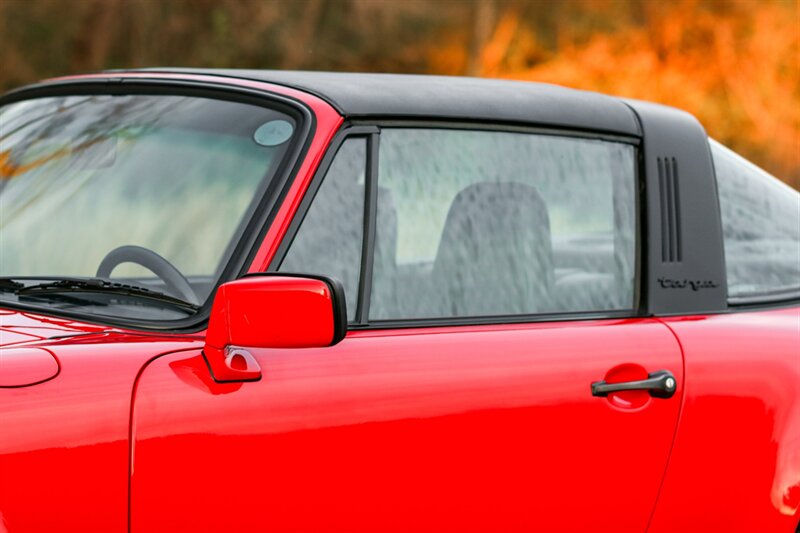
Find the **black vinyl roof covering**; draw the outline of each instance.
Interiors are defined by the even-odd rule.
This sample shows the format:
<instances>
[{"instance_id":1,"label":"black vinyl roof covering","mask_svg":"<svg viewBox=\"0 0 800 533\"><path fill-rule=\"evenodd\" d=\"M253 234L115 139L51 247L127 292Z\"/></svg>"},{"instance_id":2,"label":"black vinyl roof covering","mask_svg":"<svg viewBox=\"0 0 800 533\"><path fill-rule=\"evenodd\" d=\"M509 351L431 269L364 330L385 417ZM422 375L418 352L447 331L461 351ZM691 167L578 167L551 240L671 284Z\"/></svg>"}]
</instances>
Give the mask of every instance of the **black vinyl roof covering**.
<instances>
[{"instance_id":1,"label":"black vinyl roof covering","mask_svg":"<svg viewBox=\"0 0 800 533\"><path fill-rule=\"evenodd\" d=\"M596 93L571 89L549 84L478 78L442 76L303 71L156 68L145 70L149 72L210 75L249 79L287 86L311 93L327 101L346 117L436 118L441 119L528 123L562 128L581 129L638 136L640 132L636 115L621 99Z\"/></svg>"}]
</instances>

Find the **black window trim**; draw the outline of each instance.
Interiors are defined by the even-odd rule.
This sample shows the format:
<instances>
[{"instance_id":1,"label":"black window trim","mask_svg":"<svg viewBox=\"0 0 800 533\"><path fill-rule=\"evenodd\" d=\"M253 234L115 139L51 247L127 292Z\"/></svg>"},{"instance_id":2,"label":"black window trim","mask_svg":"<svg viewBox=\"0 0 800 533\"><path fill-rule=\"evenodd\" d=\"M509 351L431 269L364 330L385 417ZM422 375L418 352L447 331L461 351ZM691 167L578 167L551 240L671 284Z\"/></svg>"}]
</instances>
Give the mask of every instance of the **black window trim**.
<instances>
[{"instance_id":1,"label":"black window trim","mask_svg":"<svg viewBox=\"0 0 800 533\"><path fill-rule=\"evenodd\" d=\"M741 308L747 308L751 306L767 306L780 307L784 304L795 306L800 302L800 289L787 289L784 290L732 297L728 296L728 305L733 310L738 310Z\"/></svg>"},{"instance_id":2,"label":"black window trim","mask_svg":"<svg viewBox=\"0 0 800 533\"><path fill-rule=\"evenodd\" d=\"M350 137L367 138L364 230L357 302L356 319L348 323L348 330L376 330L458 326L519 324L531 323L635 318L646 316L642 289L645 236L643 205L644 189L643 157L640 149L642 140L638 137L589 131L504 123L421 119L370 118L345 121L332 140L267 270L278 271L339 148ZM400 128L485 131L532 134L624 143L634 147L634 200L636 204L634 230L636 234L635 247L633 304L631 309L506 315L368 320L368 314L374 253L377 203L380 131L389 128Z\"/></svg>"},{"instance_id":3,"label":"black window trim","mask_svg":"<svg viewBox=\"0 0 800 533\"><path fill-rule=\"evenodd\" d=\"M193 316L177 320L156 320L134 319L59 309L48 306L1 300L0 306L47 315L75 319L86 323L121 327L137 331L188 334L202 332L206 328L217 287L223 283L237 279L246 273L252 262L309 149L316 131L316 118L310 108L299 99L272 92L218 82L155 78L120 78L113 75L103 78L58 80L21 87L0 96L0 106L22 101L56 96L134 94L187 96L243 103L280 111L290 115L297 123L294 145L276 165L273 180L263 180L253 195L254 200L243 215L242 223L235 233L239 240L203 306ZM265 170L265 177L271 169Z\"/></svg>"},{"instance_id":4,"label":"black window trim","mask_svg":"<svg viewBox=\"0 0 800 533\"><path fill-rule=\"evenodd\" d=\"M363 314L362 307L362 295L370 290L366 284L366 275L371 276L374 236L374 218L370 210L378 208L366 199L372 196L372 188L377 197L376 177L372 171L377 169L377 155L371 152L377 149L378 128L373 126L357 126L343 125L335 134L322 158L306 191L268 267L266 272L278 272L312 205L342 145L349 139L364 139L366 143L365 166L365 196L362 243L356 313L356 323ZM369 269L369 274L364 273ZM349 326L354 324L350 321Z\"/></svg>"},{"instance_id":5,"label":"black window trim","mask_svg":"<svg viewBox=\"0 0 800 533\"><path fill-rule=\"evenodd\" d=\"M358 303L355 323L362 326L368 325L369 319L369 311L371 295L377 220L378 184L378 170L380 137L379 133L371 133L367 139L364 217L364 225L361 266L359 274L359 282Z\"/></svg>"}]
</instances>

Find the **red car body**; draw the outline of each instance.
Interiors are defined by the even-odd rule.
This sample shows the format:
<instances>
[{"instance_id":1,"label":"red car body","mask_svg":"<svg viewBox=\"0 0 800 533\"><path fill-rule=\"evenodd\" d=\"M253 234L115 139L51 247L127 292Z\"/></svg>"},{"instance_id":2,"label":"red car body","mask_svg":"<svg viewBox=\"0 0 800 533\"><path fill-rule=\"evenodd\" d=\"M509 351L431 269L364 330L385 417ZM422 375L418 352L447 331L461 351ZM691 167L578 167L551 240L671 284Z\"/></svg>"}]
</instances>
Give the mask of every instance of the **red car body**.
<instances>
[{"instance_id":1,"label":"red car body","mask_svg":"<svg viewBox=\"0 0 800 533\"><path fill-rule=\"evenodd\" d=\"M217 380L203 354L207 331L147 331L10 307L0 309L0 531L533 531L796 531L800 510L800 302L792 302L723 311L644 312L639 316L597 319L350 329L337 345L302 349L248 346L260 380ZM128 72L78 77L50 82L77 84L112 78L212 84L282 95L301 101L313 114L315 127L303 159L246 270L251 273L267 272L334 137L350 119L324 98L298 87L209 73ZM591 383L635 380L667 368L675 377L674 396L655 399L642 390L593 397ZM301 332L308 324L287 322Z\"/></svg>"}]
</instances>

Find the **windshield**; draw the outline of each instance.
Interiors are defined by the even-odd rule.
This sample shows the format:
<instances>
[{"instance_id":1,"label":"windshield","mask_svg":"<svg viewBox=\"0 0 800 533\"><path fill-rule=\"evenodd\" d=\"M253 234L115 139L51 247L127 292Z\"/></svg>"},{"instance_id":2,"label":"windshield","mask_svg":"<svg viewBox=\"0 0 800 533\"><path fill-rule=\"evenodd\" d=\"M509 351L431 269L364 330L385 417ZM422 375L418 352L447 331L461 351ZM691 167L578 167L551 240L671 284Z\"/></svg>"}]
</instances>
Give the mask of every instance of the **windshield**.
<instances>
[{"instance_id":1,"label":"windshield","mask_svg":"<svg viewBox=\"0 0 800 533\"><path fill-rule=\"evenodd\" d=\"M196 97L153 95L83 95L32 99L0 107L0 275L29 287L64 278L111 280L201 305L209 296L238 239L243 226L291 144L296 121L282 112L258 106ZM94 285L91 297L79 293L82 287L72 282L67 296L64 289L43 291L0 291L0 299L45 305L96 314L141 319L181 319L196 311L141 296L141 291L120 291L116 285Z\"/></svg>"}]
</instances>

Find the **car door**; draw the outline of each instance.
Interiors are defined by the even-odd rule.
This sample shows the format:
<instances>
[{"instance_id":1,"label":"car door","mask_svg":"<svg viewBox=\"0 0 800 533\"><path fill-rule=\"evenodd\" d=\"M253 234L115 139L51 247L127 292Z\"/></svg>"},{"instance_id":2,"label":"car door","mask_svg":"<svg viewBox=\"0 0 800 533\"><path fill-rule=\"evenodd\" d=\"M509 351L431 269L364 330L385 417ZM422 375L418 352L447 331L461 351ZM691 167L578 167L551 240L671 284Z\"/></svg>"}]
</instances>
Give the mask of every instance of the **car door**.
<instances>
[{"instance_id":1,"label":"car door","mask_svg":"<svg viewBox=\"0 0 800 533\"><path fill-rule=\"evenodd\" d=\"M257 382L216 384L200 351L169 355L150 362L137 381L132 421L131 530L387 531L500 530L645 531L656 501L676 429L683 386L681 349L671 331L656 319L640 317L636 166L637 140L460 126L409 126L355 128L339 133L273 262L272 269L320 274L339 278L346 290L350 330L343 341L330 348L286 349L248 348L264 376Z\"/></svg>"},{"instance_id":2,"label":"car door","mask_svg":"<svg viewBox=\"0 0 800 533\"><path fill-rule=\"evenodd\" d=\"M800 193L719 144L711 140L709 148L714 164L722 224L728 301L726 313L665 319L679 338L686 356L685 405L670 464L651 525L652 532L760 531L765 532L798 531L800 518Z\"/></svg>"}]
</instances>

